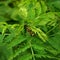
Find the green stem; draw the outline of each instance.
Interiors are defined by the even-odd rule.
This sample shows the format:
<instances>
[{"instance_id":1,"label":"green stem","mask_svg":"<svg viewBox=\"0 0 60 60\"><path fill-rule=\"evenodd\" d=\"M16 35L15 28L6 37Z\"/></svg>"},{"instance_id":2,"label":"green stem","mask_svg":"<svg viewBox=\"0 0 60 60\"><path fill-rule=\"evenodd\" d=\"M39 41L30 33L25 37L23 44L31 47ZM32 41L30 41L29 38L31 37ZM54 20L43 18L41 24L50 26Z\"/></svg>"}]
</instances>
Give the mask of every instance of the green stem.
<instances>
[{"instance_id":1,"label":"green stem","mask_svg":"<svg viewBox=\"0 0 60 60\"><path fill-rule=\"evenodd\" d=\"M30 43L29 43L31 47L31 52L32 54L33 60L35 60L34 52L31 44L31 40Z\"/></svg>"}]
</instances>

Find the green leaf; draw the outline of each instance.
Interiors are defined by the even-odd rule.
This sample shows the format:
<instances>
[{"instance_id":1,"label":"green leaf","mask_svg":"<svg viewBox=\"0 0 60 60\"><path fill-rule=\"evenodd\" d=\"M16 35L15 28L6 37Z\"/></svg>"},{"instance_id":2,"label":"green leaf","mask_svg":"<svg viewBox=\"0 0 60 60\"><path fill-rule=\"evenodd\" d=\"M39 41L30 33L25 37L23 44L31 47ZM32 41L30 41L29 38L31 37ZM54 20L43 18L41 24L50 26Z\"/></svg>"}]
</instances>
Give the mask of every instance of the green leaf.
<instances>
[{"instance_id":1,"label":"green leaf","mask_svg":"<svg viewBox=\"0 0 60 60\"><path fill-rule=\"evenodd\" d=\"M43 13L47 11L47 7L44 1L41 1L41 5L42 11Z\"/></svg>"},{"instance_id":2,"label":"green leaf","mask_svg":"<svg viewBox=\"0 0 60 60\"><path fill-rule=\"evenodd\" d=\"M0 33L0 44L3 43L4 35L1 35Z\"/></svg>"},{"instance_id":3,"label":"green leaf","mask_svg":"<svg viewBox=\"0 0 60 60\"><path fill-rule=\"evenodd\" d=\"M38 2L36 2L36 7L35 8L36 12L36 16L39 16L42 12L41 8L41 4Z\"/></svg>"},{"instance_id":4,"label":"green leaf","mask_svg":"<svg viewBox=\"0 0 60 60\"><path fill-rule=\"evenodd\" d=\"M60 45L60 41L59 43L60 39L60 32L57 32L59 33L55 33L57 34L53 36L55 37L50 38L48 42L56 49L58 49L56 50L60 52L60 47L59 49Z\"/></svg>"},{"instance_id":5,"label":"green leaf","mask_svg":"<svg viewBox=\"0 0 60 60\"><path fill-rule=\"evenodd\" d=\"M9 20L9 19L2 16L0 16L0 22L3 22Z\"/></svg>"},{"instance_id":6,"label":"green leaf","mask_svg":"<svg viewBox=\"0 0 60 60\"><path fill-rule=\"evenodd\" d=\"M8 45L7 44L8 48L12 48L13 47L26 40L27 39L23 37L25 36L20 35L16 37L16 40L15 37L12 41L12 43L11 41Z\"/></svg>"}]
</instances>

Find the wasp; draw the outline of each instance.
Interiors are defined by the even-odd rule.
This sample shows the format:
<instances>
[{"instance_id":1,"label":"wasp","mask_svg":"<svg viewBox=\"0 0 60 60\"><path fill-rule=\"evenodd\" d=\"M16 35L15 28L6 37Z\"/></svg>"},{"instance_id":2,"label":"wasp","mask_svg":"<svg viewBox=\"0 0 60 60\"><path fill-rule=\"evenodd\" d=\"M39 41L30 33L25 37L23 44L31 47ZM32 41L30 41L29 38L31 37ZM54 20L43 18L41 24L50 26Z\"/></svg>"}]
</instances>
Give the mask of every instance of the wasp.
<instances>
[{"instance_id":1,"label":"wasp","mask_svg":"<svg viewBox=\"0 0 60 60\"><path fill-rule=\"evenodd\" d=\"M26 32L27 32L32 36L36 35L35 34L26 24L25 27Z\"/></svg>"}]
</instances>

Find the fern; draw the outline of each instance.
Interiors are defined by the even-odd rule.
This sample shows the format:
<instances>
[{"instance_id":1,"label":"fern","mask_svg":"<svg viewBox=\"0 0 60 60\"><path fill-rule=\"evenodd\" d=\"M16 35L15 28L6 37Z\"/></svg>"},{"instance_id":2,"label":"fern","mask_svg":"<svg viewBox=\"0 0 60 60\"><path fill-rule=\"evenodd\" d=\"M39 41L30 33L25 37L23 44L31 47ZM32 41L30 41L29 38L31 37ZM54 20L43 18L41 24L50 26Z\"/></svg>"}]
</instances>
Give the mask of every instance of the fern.
<instances>
[{"instance_id":1,"label":"fern","mask_svg":"<svg viewBox=\"0 0 60 60\"><path fill-rule=\"evenodd\" d=\"M59 5L59 1L54 0L52 1L48 0L50 1L44 0L3 0L5 1L1 0L0 3L0 60L49 60L47 59L52 60L60 60L60 46L59 48L60 44L60 24L59 26L60 17L58 9L60 9L58 6Z\"/></svg>"}]
</instances>

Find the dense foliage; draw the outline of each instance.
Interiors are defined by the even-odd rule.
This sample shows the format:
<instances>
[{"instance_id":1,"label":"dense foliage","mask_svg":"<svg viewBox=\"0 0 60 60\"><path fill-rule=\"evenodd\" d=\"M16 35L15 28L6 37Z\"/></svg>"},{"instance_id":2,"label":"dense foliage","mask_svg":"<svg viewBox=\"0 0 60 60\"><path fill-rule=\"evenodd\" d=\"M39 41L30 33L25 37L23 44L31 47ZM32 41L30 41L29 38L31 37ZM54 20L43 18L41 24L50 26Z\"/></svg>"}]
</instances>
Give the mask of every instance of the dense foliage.
<instances>
[{"instance_id":1,"label":"dense foliage","mask_svg":"<svg viewBox=\"0 0 60 60\"><path fill-rule=\"evenodd\" d=\"M0 60L60 60L60 24L59 26L60 22L60 0L0 0Z\"/></svg>"}]
</instances>

